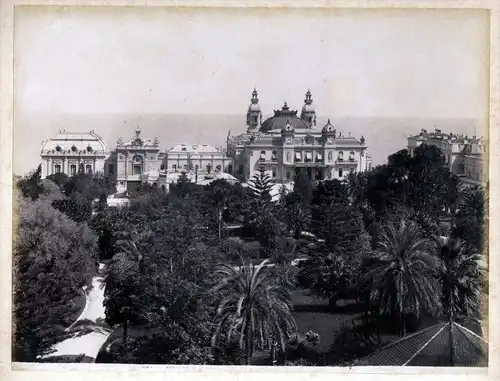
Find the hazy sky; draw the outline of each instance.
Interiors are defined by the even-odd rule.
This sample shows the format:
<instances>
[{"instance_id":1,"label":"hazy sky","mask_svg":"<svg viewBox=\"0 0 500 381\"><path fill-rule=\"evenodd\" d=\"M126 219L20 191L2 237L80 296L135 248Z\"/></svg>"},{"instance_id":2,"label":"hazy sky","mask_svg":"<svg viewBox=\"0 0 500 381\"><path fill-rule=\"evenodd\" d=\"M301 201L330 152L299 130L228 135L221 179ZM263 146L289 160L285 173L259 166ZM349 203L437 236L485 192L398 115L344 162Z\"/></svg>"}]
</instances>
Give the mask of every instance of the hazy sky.
<instances>
[{"instance_id":1,"label":"hazy sky","mask_svg":"<svg viewBox=\"0 0 500 381\"><path fill-rule=\"evenodd\" d=\"M464 10L319 10L309 9L253 10L207 9L79 7L16 7L15 19L15 104L16 136L30 136L35 118L52 119L64 114L127 114L167 113L240 114L243 123L253 85L257 87L265 117L286 100L293 109L300 109L306 90L311 89L318 114L323 116L457 118L485 118L488 112L489 25L487 12ZM50 127L44 126L46 138L55 132Z\"/></svg>"},{"instance_id":2,"label":"hazy sky","mask_svg":"<svg viewBox=\"0 0 500 381\"><path fill-rule=\"evenodd\" d=\"M181 10L154 8L108 8L88 9L74 8L29 8L17 10L15 42L16 96L21 112L62 113L156 112L169 113L240 113L246 109L254 83L259 90L262 106L267 109L277 108L285 99L296 108L301 106L305 91L311 87L317 108L325 114L361 116L448 117L482 117L485 113L488 58L487 13L479 11L428 10L420 11L356 11L291 9L285 10Z\"/></svg>"}]
</instances>

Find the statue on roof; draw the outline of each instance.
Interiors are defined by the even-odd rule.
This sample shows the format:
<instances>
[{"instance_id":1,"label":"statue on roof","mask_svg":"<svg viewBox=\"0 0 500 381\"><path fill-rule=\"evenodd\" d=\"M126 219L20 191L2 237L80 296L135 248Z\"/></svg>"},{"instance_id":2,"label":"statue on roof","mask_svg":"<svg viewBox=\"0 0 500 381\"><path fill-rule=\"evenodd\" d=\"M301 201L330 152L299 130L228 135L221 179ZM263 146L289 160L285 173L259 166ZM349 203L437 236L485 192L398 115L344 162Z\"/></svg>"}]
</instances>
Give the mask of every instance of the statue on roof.
<instances>
[{"instance_id":1,"label":"statue on roof","mask_svg":"<svg viewBox=\"0 0 500 381\"><path fill-rule=\"evenodd\" d=\"M153 144L156 148L159 144L159 140L156 136L153 141Z\"/></svg>"},{"instance_id":2,"label":"statue on roof","mask_svg":"<svg viewBox=\"0 0 500 381\"><path fill-rule=\"evenodd\" d=\"M122 145L123 143L123 138L121 137L119 137L117 141L117 145Z\"/></svg>"}]
</instances>

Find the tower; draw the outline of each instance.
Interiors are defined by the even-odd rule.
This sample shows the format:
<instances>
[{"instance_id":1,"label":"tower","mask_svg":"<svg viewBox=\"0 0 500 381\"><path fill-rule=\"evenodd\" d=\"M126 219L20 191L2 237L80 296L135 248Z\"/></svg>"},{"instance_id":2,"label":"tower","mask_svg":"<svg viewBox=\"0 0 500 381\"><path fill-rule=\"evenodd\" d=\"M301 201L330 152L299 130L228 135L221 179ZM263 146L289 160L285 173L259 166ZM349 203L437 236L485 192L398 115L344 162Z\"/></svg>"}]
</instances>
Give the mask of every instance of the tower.
<instances>
[{"instance_id":1,"label":"tower","mask_svg":"<svg viewBox=\"0 0 500 381\"><path fill-rule=\"evenodd\" d=\"M258 129L262 121L262 113L260 108L257 90L256 91L255 87L252 93L251 103L248 108L247 115L247 132L256 132Z\"/></svg>"},{"instance_id":2,"label":"tower","mask_svg":"<svg viewBox=\"0 0 500 381\"><path fill-rule=\"evenodd\" d=\"M300 117L309 124L310 128L312 128L317 125L316 124L316 114L314 106L312 105L313 101L311 91L310 92L309 88L305 96L304 105L301 112L301 116Z\"/></svg>"}]
</instances>

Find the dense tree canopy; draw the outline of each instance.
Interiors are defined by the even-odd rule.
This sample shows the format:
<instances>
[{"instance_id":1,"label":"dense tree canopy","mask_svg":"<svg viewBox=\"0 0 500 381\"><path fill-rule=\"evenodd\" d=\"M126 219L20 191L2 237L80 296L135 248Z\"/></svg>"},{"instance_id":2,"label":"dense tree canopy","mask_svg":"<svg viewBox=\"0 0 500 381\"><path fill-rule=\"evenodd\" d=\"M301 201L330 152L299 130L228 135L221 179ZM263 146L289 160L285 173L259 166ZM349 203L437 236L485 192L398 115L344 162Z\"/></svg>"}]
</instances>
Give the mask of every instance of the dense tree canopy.
<instances>
[{"instance_id":1,"label":"dense tree canopy","mask_svg":"<svg viewBox=\"0 0 500 381\"><path fill-rule=\"evenodd\" d=\"M16 361L36 361L36 357L49 353L52 345L59 341L64 334L64 329L71 325L74 312L73 300L83 294L82 287L90 285L91 280L97 269L97 237L86 225L74 222L52 207L49 200L40 200L33 202L27 199L19 198L16 203L16 236L13 253L14 335L13 356Z\"/></svg>"}]
</instances>

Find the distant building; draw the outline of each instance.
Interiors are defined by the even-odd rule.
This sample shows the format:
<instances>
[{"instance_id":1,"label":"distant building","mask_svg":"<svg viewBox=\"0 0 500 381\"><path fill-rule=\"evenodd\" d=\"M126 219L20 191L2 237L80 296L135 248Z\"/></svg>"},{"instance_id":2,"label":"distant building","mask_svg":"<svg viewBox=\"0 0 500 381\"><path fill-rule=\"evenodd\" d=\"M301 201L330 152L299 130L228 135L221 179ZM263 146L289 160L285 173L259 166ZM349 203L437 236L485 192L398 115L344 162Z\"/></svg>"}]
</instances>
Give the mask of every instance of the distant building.
<instances>
[{"instance_id":1,"label":"distant building","mask_svg":"<svg viewBox=\"0 0 500 381\"><path fill-rule=\"evenodd\" d=\"M137 127L131 139L126 141L121 137L117 140L115 148L110 150L102 138L92 131L85 133L78 133L61 131L53 138L47 140L42 143L41 157L42 163L42 178L57 173L64 173L70 177L80 172L91 173L100 172L116 182L118 193L135 189L142 183L147 183L167 190L170 179L167 174L187 172L195 179L200 175L199 180L203 180L206 174L227 172L232 160L221 150L206 144L196 145L180 144L167 151L161 151L158 138L146 139L141 135L141 129Z\"/></svg>"},{"instance_id":2,"label":"distant building","mask_svg":"<svg viewBox=\"0 0 500 381\"><path fill-rule=\"evenodd\" d=\"M485 143L482 137L479 138L475 136L470 137L462 135L450 133L443 133L439 128L432 132L422 129L420 134L408 138L407 149L412 156L415 149L422 144L434 145L441 150L445 158L445 162L449 167L450 171L459 176L464 183L481 185L487 182L487 174L484 167L483 156L485 152Z\"/></svg>"},{"instance_id":3,"label":"distant building","mask_svg":"<svg viewBox=\"0 0 500 381\"><path fill-rule=\"evenodd\" d=\"M229 172L247 181L261 166L265 167L274 182L284 182L293 181L299 172L305 172L311 180L342 179L350 172L359 172L369 170L371 166L371 159L367 152L367 145L364 138L357 139L349 135L344 137L328 120L326 125L320 128L316 128L316 115L311 92L307 91L300 116L297 115L298 111L291 110L285 101L281 110L274 110L274 115L262 122L262 112L259 104L258 93L254 88L246 117L247 128L245 133L235 136L227 135L227 153L231 160Z\"/></svg>"},{"instance_id":4,"label":"distant building","mask_svg":"<svg viewBox=\"0 0 500 381\"><path fill-rule=\"evenodd\" d=\"M44 178L55 173L64 173L70 176L82 171L89 173L94 172L103 172L106 159L108 155L108 147L101 137L93 131L81 133L60 131L56 136L43 142L41 151L42 171L41 177Z\"/></svg>"},{"instance_id":5,"label":"distant building","mask_svg":"<svg viewBox=\"0 0 500 381\"><path fill-rule=\"evenodd\" d=\"M184 171L190 171L194 173L206 174L215 171L221 172L219 171L228 172L228 167L231 163L231 159L221 150L206 144L199 145L179 144L166 152L163 162L164 166L170 173L174 173Z\"/></svg>"}]
</instances>

